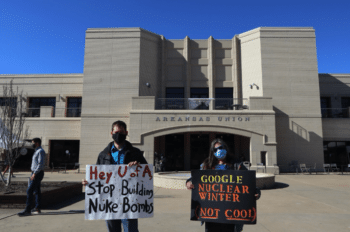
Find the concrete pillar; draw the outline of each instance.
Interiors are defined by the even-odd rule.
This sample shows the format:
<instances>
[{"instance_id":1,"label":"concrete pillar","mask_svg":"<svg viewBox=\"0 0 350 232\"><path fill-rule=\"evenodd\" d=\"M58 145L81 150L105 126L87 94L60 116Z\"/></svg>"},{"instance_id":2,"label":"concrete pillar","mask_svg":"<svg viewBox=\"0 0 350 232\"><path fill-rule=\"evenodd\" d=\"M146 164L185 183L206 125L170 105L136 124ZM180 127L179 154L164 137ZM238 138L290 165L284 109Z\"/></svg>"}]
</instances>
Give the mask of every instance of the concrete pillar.
<instances>
[{"instance_id":1,"label":"concrete pillar","mask_svg":"<svg viewBox=\"0 0 350 232\"><path fill-rule=\"evenodd\" d=\"M214 40L212 36L211 35L208 39L208 51L207 49L208 55L207 54L208 60L208 76L209 94L209 98L215 98L215 86L214 69L215 65L214 67ZM213 110L214 109L215 101L212 101L210 105L209 106L209 110Z\"/></svg>"},{"instance_id":2,"label":"concrete pillar","mask_svg":"<svg viewBox=\"0 0 350 232\"><path fill-rule=\"evenodd\" d=\"M186 81L185 88L185 98L190 98L191 79L191 64L190 59L191 61L190 46L190 39L187 35L184 40L184 48L183 53L185 61L185 66L184 64L185 70L185 77Z\"/></svg>"},{"instance_id":3,"label":"concrete pillar","mask_svg":"<svg viewBox=\"0 0 350 232\"><path fill-rule=\"evenodd\" d=\"M166 83L166 61L167 53L166 44L166 40L164 36L162 34L161 39L161 59L161 80L162 82L160 86L162 86L161 88L161 92L160 96L161 98L165 98L166 96L166 87L165 89Z\"/></svg>"},{"instance_id":4,"label":"concrete pillar","mask_svg":"<svg viewBox=\"0 0 350 232\"><path fill-rule=\"evenodd\" d=\"M239 99L243 98L242 93L242 88L241 73L241 69L240 46L240 42L237 36L235 35L232 39L232 45L231 56L233 61L232 64L233 85L233 90L234 88L233 94L233 98ZM236 102L233 103L235 104L239 103L242 104L242 102L240 101Z\"/></svg>"},{"instance_id":5,"label":"concrete pillar","mask_svg":"<svg viewBox=\"0 0 350 232\"><path fill-rule=\"evenodd\" d=\"M184 169L185 171L189 171L190 169L191 154L189 153L191 153L190 146L190 133L185 133L184 136Z\"/></svg>"}]
</instances>

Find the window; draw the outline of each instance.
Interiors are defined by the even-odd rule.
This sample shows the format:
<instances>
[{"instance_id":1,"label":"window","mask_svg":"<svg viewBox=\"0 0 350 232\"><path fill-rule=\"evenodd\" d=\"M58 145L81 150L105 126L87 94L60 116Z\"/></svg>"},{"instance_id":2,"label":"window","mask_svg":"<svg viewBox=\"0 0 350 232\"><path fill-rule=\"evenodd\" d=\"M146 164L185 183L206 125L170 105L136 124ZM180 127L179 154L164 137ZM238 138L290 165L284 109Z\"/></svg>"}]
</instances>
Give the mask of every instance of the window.
<instances>
[{"instance_id":1,"label":"window","mask_svg":"<svg viewBox=\"0 0 350 232\"><path fill-rule=\"evenodd\" d=\"M67 106L66 117L81 117L81 112L82 98L80 97L68 97L67 100Z\"/></svg>"},{"instance_id":2,"label":"window","mask_svg":"<svg viewBox=\"0 0 350 232\"><path fill-rule=\"evenodd\" d=\"M209 98L209 89L207 88L191 88L190 91L191 91L190 96L191 94L191 98Z\"/></svg>"},{"instance_id":3,"label":"window","mask_svg":"<svg viewBox=\"0 0 350 232\"><path fill-rule=\"evenodd\" d=\"M54 111L55 109L56 99L55 97L39 97L35 98L30 98L29 101L29 107L28 116L31 117L40 117L40 107L43 106L52 106ZM54 117L54 112L53 110L53 115Z\"/></svg>"},{"instance_id":4,"label":"window","mask_svg":"<svg viewBox=\"0 0 350 232\"><path fill-rule=\"evenodd\" d=\"M222 110L227 109L231 109L231 108L233 104L233 88L216 88L215 91L215 109L220 109Z\"/></svg>"},{"instance_id":5,"label":"window","mask_svg":"<svg viewBox=\"0 0 350 232\"><path fill-rule=\"evenodd\" d=\"M166 109L183 109L185 108L184 89L185 88L166 88L166 96L165 103L163 100L162 105L164 105Z\"/></svg>"},{"instance_id":6,"label":"window","mask_svg":"<svg viewBox=\"0 0 350 232\"><path fill-rule=\"evenodd\" d=\"M324 148L324 162L327 163L335 163L339 166L337 167L340 168L340 165L347 165L350 161L350 142L348 141L344 142L346 141L338 142L340 141L335 142L331 141L325 141L323 142Z\"/></svg>"},{"instance_id":7,"label":"window","mask_svg":"<svg viewBox=\"0 0 350 232\"><path fill-rule=\"evenodd\" d=\"M349 110L350 104L350 97L342 97L341 100L343 117L345 118L345 117L349 118L350 117L349 113L350 114Z\"/></svg>"},{"instance_id":8,"label":"window","mask_svg":"<svg viewBox=\"0 0 350 232\"><path fill-rule=\"evenodd\" d=\"M184 88L166 88L166 98L184 98Z\"/></svg>"},{"instance_id":9,"label":"window","mask_svg":"<svg viewBox=\"0 0 350 232\"><path fill-rule=\"evenodd\" d=\"M0 106L3 107L7 106L8 107L12 108L11 113L12 111L12 114L16 115L17 103L17 97L9 98L8 96L7 98L1 97L0 100Z\"/></svg>"},{"instance_id":10,"label":"window","mask_svg":"<svg viewBox=\"0 0 350 232\"><path fill-rule=\"evenodd\" d=\"M328 118L332 117L331 101L330 97L321 97L321 110L322 118Z\"/></svg>"}]
</instances>

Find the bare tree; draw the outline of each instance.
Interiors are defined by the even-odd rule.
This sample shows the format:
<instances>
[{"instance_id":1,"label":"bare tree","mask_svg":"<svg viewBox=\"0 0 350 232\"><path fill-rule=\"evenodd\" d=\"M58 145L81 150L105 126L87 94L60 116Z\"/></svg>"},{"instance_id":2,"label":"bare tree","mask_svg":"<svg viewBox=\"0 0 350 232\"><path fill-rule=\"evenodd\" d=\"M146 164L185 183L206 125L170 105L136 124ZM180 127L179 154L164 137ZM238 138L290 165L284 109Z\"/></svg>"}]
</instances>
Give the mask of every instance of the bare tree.
<instances>
[{"instance_id":1,"label":"bare tree","mask_svg":"<svg viewBox=\"0 0 350 232\"><path fill-rule=\"evenodd\" d=\"M24 147L25 143L25 138L28 138L28 127L24 130L25 117L23 113L26 108L26 101L23 95L23 91L19 92L18 87L14 91L13 83L12 79L9 84L7 82L3 87L3 95L0 99L0 141L0 145L3 150L4 154L5 162L5 166L8 165L8 169L7 180L0 169L0 177L7 187L11 184L11 174L15 161L20 155L20 150Z\"/></svg>"}]
</instances>

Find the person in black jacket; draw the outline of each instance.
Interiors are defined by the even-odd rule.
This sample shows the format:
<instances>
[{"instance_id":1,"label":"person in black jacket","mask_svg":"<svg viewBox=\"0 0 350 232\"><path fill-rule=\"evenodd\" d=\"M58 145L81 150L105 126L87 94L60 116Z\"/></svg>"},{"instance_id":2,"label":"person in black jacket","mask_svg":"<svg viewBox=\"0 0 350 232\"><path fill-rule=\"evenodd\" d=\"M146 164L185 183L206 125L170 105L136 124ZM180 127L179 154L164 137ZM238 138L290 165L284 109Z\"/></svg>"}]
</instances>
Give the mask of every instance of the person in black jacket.
<instances>
[{"instance_id":1,"label":"person in black jacket","mask_svg":"<svg viewBox=\"0 0 350 232\"><path fill-rule=\"evenodd\" d=\"M99 155L97 160L96 165L104 165L123 164L127 164L130 166L140 164L148 164L142 153L139 149L132 146L131 143L125 140L128 133L126 124L122 121L117 121L112 124L112 129L111 134L114 141L110 142L107 146ZM113 231L121 232L121 224L123 224L124 232L138 232L138 219L116 219L114 220L106 220L108 231ZM89 184L86 180L83 180L83 185Z\"/></svg>"}]
</instances>

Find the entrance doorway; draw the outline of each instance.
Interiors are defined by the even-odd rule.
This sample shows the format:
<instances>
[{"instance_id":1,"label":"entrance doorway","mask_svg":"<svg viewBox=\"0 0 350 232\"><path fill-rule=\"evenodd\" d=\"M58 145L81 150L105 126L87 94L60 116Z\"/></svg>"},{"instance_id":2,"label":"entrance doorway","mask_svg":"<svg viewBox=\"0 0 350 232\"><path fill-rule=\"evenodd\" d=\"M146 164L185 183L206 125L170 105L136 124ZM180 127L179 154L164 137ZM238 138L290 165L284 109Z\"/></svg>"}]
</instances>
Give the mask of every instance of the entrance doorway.
<instances>
[{"instance_id":1,"label":"entrance doorway","mask_svg":"<svg viewBox=\"0 0 350 232\"><path fill-rule=\"evenodd\" d=\"M199 169L205 158L207 158L209 154L210 143L209 138L209 134L191 134L190 137L190 158L191 156L190 162L190 166L191 170L194 169Z\"/></svg>"},{"instance_id":2,"label":"entrance doorway","mask_svg":"<svg viewBox=\"0 0 350 232\"><path fill-rule=\"evenodd\" d=\"M78 140L51 140L50 147L50 166L52 169L52 163L54 167L61 166L65 166L68 168L73 168L75 164L79 162L79 147L80 141Z\"/></svg>"},{"instance_id":3,"label":"entrance doorway","mask_svg":"<svg viewBox=\"0 0 350 232\"><path fill-rule=\"evenodd\" d=\"M156 164L160 165L160 161L162 158L166 161L162 163L164 171L186 171L194 169L199 169L205 158L207 158L209 154L210 144L215 138L219 138L226 142L230 150L230 162L237 162L250 161L250 154L249 150L250 142L250 138L232 134L213 132L190 132L186 133L180 133L167 135L163 136L155 137L154 142L154 164L157 168Z\"/></svg>"}]
</instances>

